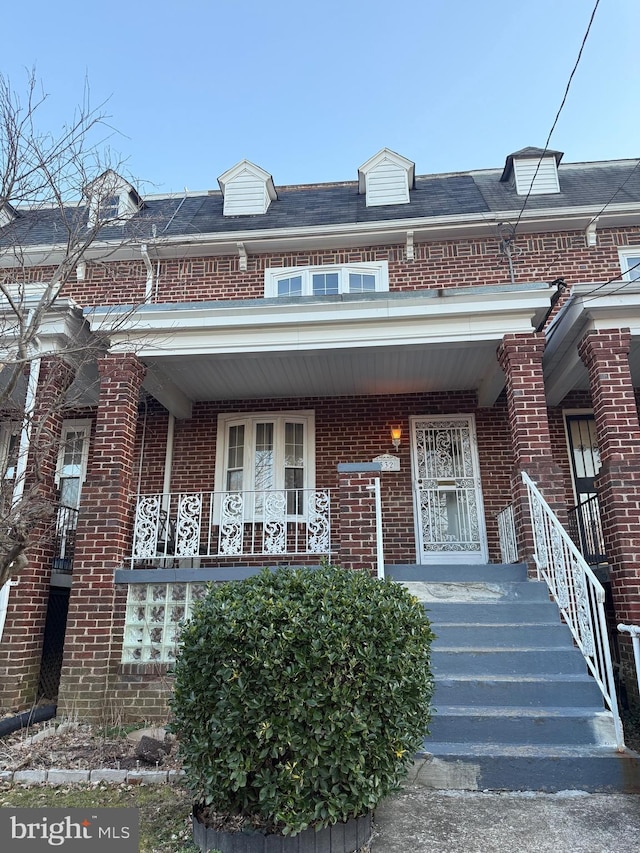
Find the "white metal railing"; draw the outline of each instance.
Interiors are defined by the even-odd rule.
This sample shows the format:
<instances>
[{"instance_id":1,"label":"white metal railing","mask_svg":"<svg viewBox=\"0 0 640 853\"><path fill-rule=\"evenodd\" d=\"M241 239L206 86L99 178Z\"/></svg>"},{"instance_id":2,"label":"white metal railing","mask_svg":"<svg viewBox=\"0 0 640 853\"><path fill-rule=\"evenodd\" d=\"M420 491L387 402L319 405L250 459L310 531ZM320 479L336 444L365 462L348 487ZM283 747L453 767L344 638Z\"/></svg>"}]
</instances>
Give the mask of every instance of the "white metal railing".
<instances>
[{"instance_id":1,"label":"white metal railing","mask_svg":"<svg viewBox=\"0 0 640 853\"><path fill-rule=\"evenodd\" d=\"M613 715L617 747L624 749L623 730L618 708L611 655L604 606L605 596L604 589L530 477L522 471L522 479L527 489L534 540L534 558L539 579L544 579L578 647L584 656L587 666L602 694L605 704Z\"/></svg>"},{"instance_id":2,"label":"white metal railing","mask_svg":"<svg viewBox=\"0 0 640 853\"><path fill-rule=\"evenodd\" d=\"M193 492L137 495L131 564L156 560L177 560L200 557L276 556L312 554L329 557L331 548L331 511L330 490L283 489L279 490L232 492Z\"/></svg>"},{"instance_id":3,"label":"white metal railing","mask_svg":"<svg viewBox=\"0 0 640 853\"><path fill-rule=\"evenodd\" d=\"M640 626L632 625L618 624L617 628L620 633L627 633L631 635L633 647L635 668L639 694L640 692Z\"/></svg>"},{"instance_id":4,"label":"white metal railing","mask_svg":"<svg viewBox=\"0 0 640 853\"><path fill-rule=\"evenodd\" d=\"M506 564L516 563L519 557L518 552L516 531L513 504L510 504L497 514L497 520L501 557L501 561Z\"/></svg>"}]
</instances>

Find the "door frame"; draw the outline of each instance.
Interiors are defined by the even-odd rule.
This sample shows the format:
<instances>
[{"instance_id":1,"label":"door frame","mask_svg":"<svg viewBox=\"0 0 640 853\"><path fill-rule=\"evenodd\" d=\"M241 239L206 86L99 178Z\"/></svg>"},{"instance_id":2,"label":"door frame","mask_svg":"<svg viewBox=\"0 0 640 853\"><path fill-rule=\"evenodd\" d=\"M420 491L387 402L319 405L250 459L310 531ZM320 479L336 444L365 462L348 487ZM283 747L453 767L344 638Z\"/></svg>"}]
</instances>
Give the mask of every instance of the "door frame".
<instances>
[{"instance_id":1,"label":"door frame","mask_svg":"<svg viewBox=\"0 0 640 853\"><path fill-rule=\"evenodd\" d=\"M411 452L411 486L414 517L414 530L416 554L416 562L421 565L438 564L460 564L465 563L486 564L488 560L488 546L482 487L481 472L477 442L476 420L474 413L457 413L453 414L430 414L414 415L409 417ZM463 420L467 420L469 427L472 466L475 473L476 508L479 534L479 550L475 552L462 551L456 552L435 552L433 558L428 558L422 548L420 507L417 498L417 463L416 422L426 420L435 422L442 421Z\"/></svg>"}]
</instances>

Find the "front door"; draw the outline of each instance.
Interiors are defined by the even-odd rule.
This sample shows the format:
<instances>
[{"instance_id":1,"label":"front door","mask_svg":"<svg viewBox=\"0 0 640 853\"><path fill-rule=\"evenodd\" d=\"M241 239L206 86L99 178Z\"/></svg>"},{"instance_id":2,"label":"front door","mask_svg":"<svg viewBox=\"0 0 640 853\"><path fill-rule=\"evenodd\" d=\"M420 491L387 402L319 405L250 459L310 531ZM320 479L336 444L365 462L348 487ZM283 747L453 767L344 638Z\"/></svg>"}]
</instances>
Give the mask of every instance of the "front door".
<instances>
[{"instance_id":1,"label":"front door","mask_svg":"<svg viewBox=\"0 0 640 853\"><path fill-rule=\"evenodd\" d=\"M412 439L413 473L418 561L422 563L462 563L466 562L483 563L488 559L479 467L473 414L453 416L428 416L412 418Z\"/></svg>"}]
</instances>

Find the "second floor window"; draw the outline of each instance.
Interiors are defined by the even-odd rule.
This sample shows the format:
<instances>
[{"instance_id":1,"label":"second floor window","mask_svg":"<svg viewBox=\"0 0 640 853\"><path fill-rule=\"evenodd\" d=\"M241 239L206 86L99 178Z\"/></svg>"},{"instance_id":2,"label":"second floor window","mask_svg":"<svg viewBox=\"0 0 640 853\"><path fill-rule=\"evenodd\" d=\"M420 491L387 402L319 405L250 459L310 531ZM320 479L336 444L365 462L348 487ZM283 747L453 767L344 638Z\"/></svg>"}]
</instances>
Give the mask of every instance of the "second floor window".
<instances>
[{"instance_id":1,"label":"second floor window","mask_svg":"<svg viewBox=\"0 0 640 853\"><path fill-rule=\"evenodd\" d=\"M265 297L328 296L343 294L356 294L388 291L388 265L385 261L336 266L274 268L265 270Z\"/></svg>"}]
</instances>

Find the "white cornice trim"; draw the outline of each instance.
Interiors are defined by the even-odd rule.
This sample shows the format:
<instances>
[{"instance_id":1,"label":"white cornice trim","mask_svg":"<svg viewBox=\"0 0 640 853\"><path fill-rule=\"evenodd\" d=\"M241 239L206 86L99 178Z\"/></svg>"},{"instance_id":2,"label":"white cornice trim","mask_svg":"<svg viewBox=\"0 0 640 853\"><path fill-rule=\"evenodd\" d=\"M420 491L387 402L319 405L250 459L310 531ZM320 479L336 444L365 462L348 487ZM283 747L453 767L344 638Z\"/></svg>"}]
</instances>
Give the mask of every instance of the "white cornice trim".
<instances>
[{"instance_id":1,"label":"white cornice trim","mask_svg":"<svg viewBox=\"0 0 640 853\"><path fill-rule=\"evenodd\" d=\"M520 219L519 233L538 233L548 230L585 230L595 216L599 216L598 228L640 224L640 205L635 202L609 206L605 212L597 205L548 209L511 210L450 216L414 217L396 220L291 227L274 229L266 228L170 237L146 241L151 255L157 258L194 257L229 254L237 255L237 244L241 241L250 254L266 253L286 247L321 245L329 241L341 246L378 245L385 242L405 244L407 230L413 230L415 243L466 236L482 236L502 222ZM19 260L11 252L0 256L0 268L25 267L57 264L65 254L66 246L42 244L24 248ZM139 241L125 241L121 246L115 241L96 241L83 253L86 260L118 261L139 259Z\"/></svg>"}]
</instances>

